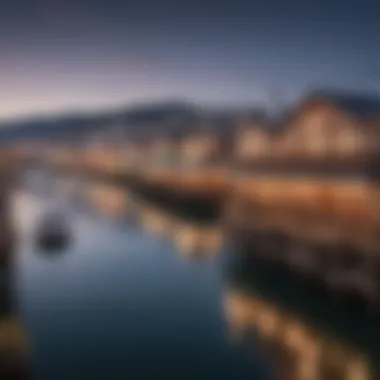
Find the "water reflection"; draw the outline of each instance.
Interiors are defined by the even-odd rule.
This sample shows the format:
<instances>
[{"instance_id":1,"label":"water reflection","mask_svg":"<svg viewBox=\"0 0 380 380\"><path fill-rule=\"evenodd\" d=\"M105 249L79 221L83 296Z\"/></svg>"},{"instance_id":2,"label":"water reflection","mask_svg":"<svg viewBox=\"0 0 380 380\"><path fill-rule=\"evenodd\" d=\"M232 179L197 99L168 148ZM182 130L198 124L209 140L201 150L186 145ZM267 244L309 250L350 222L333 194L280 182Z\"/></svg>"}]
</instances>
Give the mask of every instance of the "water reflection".
<instances>
[{"instance_id":1,"label":"water reflection","mask_svg":"<svg viewBox=\"0 0 380 380\"><path fill-rule=\"evenodd\" d=\"M224 304L225 313L231 337L235 341L246 341L255 336L252 330L257 332L262 346L269 357L274 361L273 366L277 379L312 380L371 380L375 379L370 357L364 348L358 348L354 345L331 335L317 328L290 309L269 300L260 292L248 291L239 287L239 281L235 281L228 289L225 295ZM211 257L220 251L224 241L222 232L219 227L199 224L194 221L186 221L150 204L141 203L138 209L138 218L144 230L156 237L169 237L178 252L184 257ZM114 197L110 191L110 198Z\"/></svg>"},{"instance_id":2,"label":"water reflection","mask_svg":"<svg viewBox=\"0 0 380 380\"><path fill-rule=\"evenodd\" d=\"M140 203L138 209L138 221L142 228L147 232L157 237L170 237L174 233L175 229L176 220L174 216L169 213L165 211L148 204Z\"/></svg>"},{"instance_id":3,"label":"water reflection","mask_svg":"<svg viewBox=\"0 0 380 380\"><path fill-rule=\"evenodd\" d=\"M89 182L83 193L94 206L99 203L99 220L96 213L90 216L70 212L76 238L70 254L61 256L56 261L45 260L43 256L30 254L30 235L25 236L18 267L21 273L23 310L33 341L33 363L38 379L83 379L128 378L150 379L155 377L189 379L228 379L233 378L266 380L266 370L259 361L240 355L229 343L225 333L223 316L220 307L220 281L213 259L201 265L185 265L177 253L175 238L189 251L201 249L208 254L219 246L220 235L217 229L182 220L177 216L171 216L143 202L135 216L151 229L130 228L114 229L113 215L130 214L133 208L127 195L118 204L117 213L102 212L108 192L118 195L117 190L100 185L101 196L87 196L98 192ZM24 218L25 230L29 230L34 215L44 206L45 200L26 196L19 201L20 220ZM21 215L22 205L29 202L30 213ZM164 225L162 236L151 226L155 224Z\"/></svg>"},{"instance_id":4,"label":"water reflection","mask_svg":"<svg viewBox=\"0 0 380 380\"><path fill-rule=\"evenodd\" d=\"M218 227L210 226L198 226L193 223L177 223L176 230L172 237L176 248L183 256L190 257L211 257L217 254L221 249L223 242L223 236L221 231Z\"/></svg>"},{"instance_id":5,"label":"water reflection","mask_svg":"<svg viewBox=\"0 0 380 380\"><path fill-rule=\"evenodd\" d=\"M211 257L219 252L223 244L223 235L219 226L207 224L200 224L199 221L191 220L186 220L157 206L140 199L138 199L124 188L92 182L88 186L88 196L92 203L103 216L112 219L131 217L135 219L142 229L155 238L168 239L172 242L177 251L184 257Z\"/></svg>"},{"instance_id":6,"label":"water reflection","mask_svg":"<svg viewBox=\"0 0 380 380\"><path fill-rule=\"evenodd\" d=\"M98 214L110 221L119 221L131 217L140 228L135 231L127 228L120 234L103 230L103 224L94 223L88 226L88 238L91 242L91 253L81 256L81 248L67 258L67 264L55 267L62 280L68 311L78 297L78 304L102 302L98 310L103 310L104 304L116 296L118 308L122 305L129 305L128 313L124 314L122 322L117 319L117 313L99 313L94 322L92 315L82 316L87 311L83 310L77 320L83 320L83 348L89 336L97 336L98 332L87 330L92 326L98 326L98 318L103 318L110 327L115 323L126 332L126 344L131 353L135 352L136 342L147 339L161 351L165 344L157 340L152 343L151 335L172 331L172 325L182 320L184 328L166 336L162 333L161 340L174 339L179 350L184 339L192 339L198 327L188 336L188 324L198 318L206 332L204 337L200 337L189 349L199 353L199 340L211 341L214 333L218 337L224 333L221 314L223 310L232 342L253 348L257 359L257 345L274 370L275 379L310 380L376 380L376 358L380 357L379 343L380 339L379 327L373 323L355 318L338 310L318 296L313 296L299 284L283 278L266 268L253 267L252 262L235 259L241 257L234 248L226 250L230 259L224 268L223 284L219 282L219 270L223 265L219 259L205 261L201 267L196 265L182 265L184 261L172 258L169 251L164 255L157 255L157 243L170 248L184 258L210 258L216 256L225 246L225 239L220 226L205 224L167 211L127 192L124 188L89 181L81 188L83 198L96 209ZM158 316L155 327L143 312L148 306L153 308ZM100 248L102 240L107 241L107 255L103 255ZM213 346L213 350L227 350L221 341ZM144 322L136 337L132 334L139 321ZM188 319L190 305L197 315ZM182 361L190 366L191 354ZM224 289L223 302L221 309L218 302ZM240 358L240 348L233 352ZM105 295L100 302L98 292ZM110 301L109 309L117 307ZM48 302L52 302L56 297L52 295ZM108 268L110 275L104 272L104 268ZM72 276L68 285L67 275ZM208 261L218 265L207 265ZM93 264L94 270L87 270ZM94 286L100 287L95 293ZM95 252L95 244L100 253ZM220 329L215 333L215 325ZM46 278L54 277L47 273ZM70 266L70 272L64 272ZM128 282L134 286L127 287ZM124 322L130 318L129 324ZM209 309L211 304L215 309Z\"/></svg>"},{"instance_id":7,"label":"water reflection","mask_svg":"<svg viewBox=\"0 0 380 380\"><path fill-rule=\"evenodd\" d=\"M170 239L178 252L184 257L192 258L199 257L211 257L217 254L220 250L223 244L223 235L221 229L217 226L200 224L193 220L188 221L167 212L151 205L144 204L139 208L141 225L145 230L157 236L166 237Z\"/></svg>"},{"instance_id":8,"label":"water reflection","mask_svg":"<svg viewBox=\"0 0 380 380\"><path fill-rule=\"evenodd\" d=\"M258 281L257 276L254 272L241 268L241 262L238 269L232 269L233 274L224 297L224 308L229 327L231 340L235 342L243 342L252 336L258 337L265 352L273 362L273 366L279 379L310 380L374 380L378 378L375 373L379 351L379 329L373 324L355 320L348 315L341 314L337 311L331 312L331 306L324 301L312 300L313 305L310 309L311 299L302 298L290 289L291 297L286 301L283 295L284 287L290 287L285 283L276 285L274 280L265 283ZM336 324L349 325L348 334L340 334Z\"/></svg>"},{"instance_id":9,"label":"water reflection","mask_svg":"<svg viewBox=\"0 0 380 380\"><path fill-rule=\"evenodd\" d=\"M225 303L226 315L234 337L245 332L250 328L255 328L269 353L276 357L275 366L280 373L287 372L287 378L307 380L347 379L352 380L373 379L368 358L362 353L345 344L323 336L320 332L315 331L296 316L290 314L278 308L258 295L247 294L236 290L230 290L226 296Z\"/></svg>"},{"instance_id":10,"label":"water reflection","mask_svg":"<svg viewBox=\"0 0 380 380\"><path fill-rule=\"evenodd\" d=\"M107 185L103 183L93 183L92 185L87 187L87 195L92 203L97 207L98 211L111 218L120 218L126 213L128 204L125 190L122 189L115 186Z\"/></svg>"},{"instance_id":11,"label":"water reflection","mask_svg":"<svg viewBox=\"0 0 380 380\"><path fill-rule=\"evenodd\" d=\"M27 338L16 309L15 300L8 273L0 272L0 379L5 380L22 380L28 378L28 343Z\"/></svg>"}]
</instances>

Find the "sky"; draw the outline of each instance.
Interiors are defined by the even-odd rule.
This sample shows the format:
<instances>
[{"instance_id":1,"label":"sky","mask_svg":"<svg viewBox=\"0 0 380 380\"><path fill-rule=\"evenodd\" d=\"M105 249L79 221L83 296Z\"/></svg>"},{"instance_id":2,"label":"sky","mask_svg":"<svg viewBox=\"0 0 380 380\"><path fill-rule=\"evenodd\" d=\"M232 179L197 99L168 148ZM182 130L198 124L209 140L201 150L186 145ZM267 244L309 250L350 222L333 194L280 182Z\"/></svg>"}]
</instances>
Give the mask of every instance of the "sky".
<instances>
[{"instance_id":1,"label":"sky","mask_svg":"<svg viewBox=\"0 0 380 380\"><path fill-rule=\"evenodd\" d=\"M169 1L162 0L0 0L0 119L5 120L29 115L62 113L67 111L96 110L127 105L139 102L170 99L179 99L208 104L264 104L274 98L278 103L294 98L313 87L340 87L356 91L380 92L380 3L376 0L347 1L327 0L218 0Z\"/></svg>"}]
</instances>

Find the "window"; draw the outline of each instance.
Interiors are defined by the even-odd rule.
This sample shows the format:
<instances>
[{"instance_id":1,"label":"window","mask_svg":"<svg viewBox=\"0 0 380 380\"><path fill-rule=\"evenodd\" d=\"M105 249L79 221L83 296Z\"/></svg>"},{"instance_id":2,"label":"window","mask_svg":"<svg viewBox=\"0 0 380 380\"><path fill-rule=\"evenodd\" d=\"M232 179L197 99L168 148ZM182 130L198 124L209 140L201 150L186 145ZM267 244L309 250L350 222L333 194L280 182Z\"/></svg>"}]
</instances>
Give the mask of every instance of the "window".
<instances>
[{"instance_id":1,"label":"window","mask_svg":"<svg viewBox=\"0 0 380 380\"><path fill-rule=\"evenodd\" d=\"M338 143L338 150L340 154L347 155L352 155L356 153L358 144L360 143L359 138L360 140L360 136L351 128L343 128L339 131L337 143Z\"/></svg>"},{"instance_id":2,"label":"window","mask_svg":"<svg viewBox=\"0 0 380 380\"><path fill-rule=\"evenodd\" d=\"M304 136L305 146L308 154L320 156L326 152L326 148L327 142L328 137L325 132L328 125L325 115L322 113L317 113L311 116L306 127Z\"/></svg>"}]
</instances>

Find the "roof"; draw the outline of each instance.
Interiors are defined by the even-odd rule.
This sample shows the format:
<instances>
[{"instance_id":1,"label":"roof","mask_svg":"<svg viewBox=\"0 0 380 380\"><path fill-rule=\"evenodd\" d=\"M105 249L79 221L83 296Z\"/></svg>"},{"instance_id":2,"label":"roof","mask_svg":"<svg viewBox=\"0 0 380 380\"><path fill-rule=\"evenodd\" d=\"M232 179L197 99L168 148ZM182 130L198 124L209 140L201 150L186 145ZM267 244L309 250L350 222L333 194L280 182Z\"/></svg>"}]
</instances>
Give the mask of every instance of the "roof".
<instances>
[{"instance_id":1,"label":"roof","mask_svg":"<svg viewBox=\"0 0 380 380\"><path fill-rule=\"evenodd\" d=\"M380 95L373 94L351 93L346 92L337 90L320 90L312 93L308 96L308 100L319 100L326 101L339 108L356 116L363 117L369 117L373 116L380 115Z\"/></svg>"},{"instance_id":2,"label":"roof","mask_svg":"<svg viewBox=\"0 0 380 380\"><path fill-rule=\"evenodd\" d=\"M350 93L340 90L319 90L310 93L301 101L297 103L294 107L283 110L283 112L276 117L269 120L266 124L266 130L273 134L280 134L285 131L292 120L298 116L301 111L318 104L329 104L346 112L360 119L369 119L375 117L380 117L380 95L372 94ZM367 121L364 125L368 125Z\"/></svg>"}]
</instances>

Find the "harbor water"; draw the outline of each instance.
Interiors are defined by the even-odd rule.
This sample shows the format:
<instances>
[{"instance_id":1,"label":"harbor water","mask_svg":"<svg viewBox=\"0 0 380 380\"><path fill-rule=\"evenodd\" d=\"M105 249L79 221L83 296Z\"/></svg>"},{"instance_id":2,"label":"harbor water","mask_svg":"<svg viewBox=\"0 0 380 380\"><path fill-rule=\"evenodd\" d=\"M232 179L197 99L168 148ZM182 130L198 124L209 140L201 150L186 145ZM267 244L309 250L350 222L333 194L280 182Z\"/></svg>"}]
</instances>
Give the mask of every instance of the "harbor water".
<instances>
[{"instance_id":1,"label":"harbor water","mask_svg":"<svg viewBox=\"0 0 380 380\"><path fill-rule=\"evenodd\" d=\"M36 380L135 379L248 379L351 380L376 379L376 359L378 355L379 330L376 323L362 323L360 317L346 318L346 314L301 286L259 269L250 261L240 257L217 224L198 224L132 197L126 190L75 178L64 178L36 170L24 174L12 198L14 222L19 237L14 266L14 301L7 314L17 316L25 336L29 377ZM61 252L47 253L35 244L35 234L42 217L52 209L62 211L69 224L73 240Z\"/></svg>"}]
</instances>

